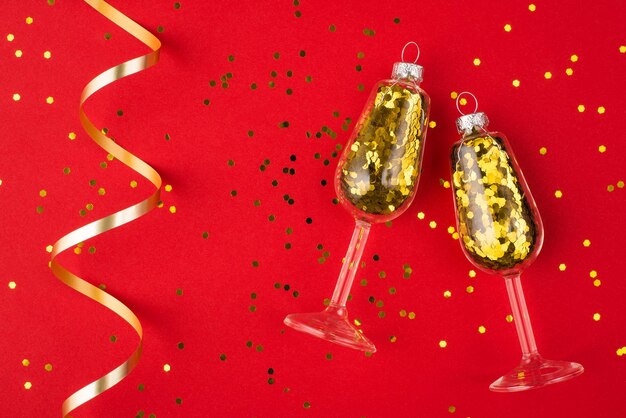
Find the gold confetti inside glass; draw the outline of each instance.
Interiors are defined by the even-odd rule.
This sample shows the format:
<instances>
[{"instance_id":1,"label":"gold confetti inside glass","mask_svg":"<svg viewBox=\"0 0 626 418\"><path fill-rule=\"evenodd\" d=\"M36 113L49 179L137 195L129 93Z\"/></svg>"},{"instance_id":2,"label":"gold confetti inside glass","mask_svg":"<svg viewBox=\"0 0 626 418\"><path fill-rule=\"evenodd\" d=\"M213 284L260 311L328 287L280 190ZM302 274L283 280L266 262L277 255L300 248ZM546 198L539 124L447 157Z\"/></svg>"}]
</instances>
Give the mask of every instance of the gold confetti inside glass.
<instances>
[{"instance_id":1,"label":"gold confetti inside glass","mask_svg":"<svg viewBox=\"0 0 626 418\"><path fill-rule=\"evenodd\" d=\"M515 392L536 388L570 379L582 373L585 369L579 364L566 361L545 360L538 352L521 284L520 275L536 258L543 244L543 227L539 212L507 139L502 133L485 131L489 119L483 112L476 113L478 102L473 113L461 116L456 123L462 138L453 145L451 153L451 168L455 209L460 244L465 255L476 267L490 274L497 274L504 278L522 351L521 364L492 383L489 389L495 392ZM457 98L457 110L461 95L468 94L475 98L471 93L463 92Z\"/></svg>"},{"instance_id":2,"label":"gold confetti inside glass","mask_svg":"<svg viewBox=\"0 0 626 418\"><path fill-rule=\"evenodd\" d=\"M408 208L414 197L419 178L430 105L430 98L419 86L422 79L423 68L417 64L404 62L404 51L408 45L415 45L419 51L416 43L410 42L402 50L402 61L394 64L391 79L378 82L374 87L338 163L334 183L339 202L354 217L356 224L333 295L326 309L322 312L290 314L284 320L285 324L299 331L351 348L373 353L377 347L348 318L346 303L359 265L372 223L386 222L399 216Z\"/></svg>"}]
</instances>

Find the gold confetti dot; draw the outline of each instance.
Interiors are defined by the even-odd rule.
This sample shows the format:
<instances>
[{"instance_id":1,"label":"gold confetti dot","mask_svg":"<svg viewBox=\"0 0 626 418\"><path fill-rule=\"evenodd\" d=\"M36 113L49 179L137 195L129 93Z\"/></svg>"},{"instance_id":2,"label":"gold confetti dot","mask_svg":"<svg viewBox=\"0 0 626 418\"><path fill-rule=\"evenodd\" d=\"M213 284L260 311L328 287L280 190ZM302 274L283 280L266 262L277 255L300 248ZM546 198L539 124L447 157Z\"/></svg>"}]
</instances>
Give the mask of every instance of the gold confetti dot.
<instances>
[{"instance_id":1,"label":"gold confetti dot","mask_svg":"<svg viewBox=\"0 0 626 418\"><path fill-rule=\"evenodd\" d=\"M430 228L434 229L435 227L436 229L437 223L434 221L430 221L429 224Z\"/></svg>"},{"instance_id":2,"label":"gold confetti dot","mask_svg":"<svg viewBox=\"0 0 626 418\"><path fill-rule=\"evenodd\" d=\"M454 405L450 405L448 408L448 412L451 413L455 413L456 411L456 407Z\"/></svg>"},{"instance_id":3,"label":"gold confetti dot","mask_svg":"<svg viewBox=\"0 0 626 418\"><path fill-rule=\"evenodd\" d=\"M166 372L166 373L170 371L171 370L171 366L168 364L164 364L163 367L164 372Z\"/></svg>"},{"instance_id":4,"label":"gold confetti dot","mask_svg":"<svg viewBox=\"0 0 626 418\"><path fill-rule=\"evenodd\" d=\"M13 290L13 289L17 288L15 287L17 286L15 281L11 281L8 283L8 287Z\"/></svg>"},{"instance_id":5,"label":"gold confetti dot","mask_svg":"<svg viewBox=\"0 0 626 418\"><path fill-rule=\"evenodd\" d=\"M452 226L450 226L447 228L447 232L450 234L452 234L455 230L456 229Z\"/></svg>"},{"instance_id":6,"label":"gold confetti dot","mask_svg":"<svg viewBox=\"0 0 626 418\"><path fill-rule=\"evenodd\" d=\"M30 365L30 361L28 359L24 359L22 360L22 364L24 367L28 367Z\"/></svg>"},{"instance_id":7,"label":"gold confetti dot","mask_svg":"<svg viewBox=\"0 0 626 418\"><path fill-rule=\"evenodd\" d=\"M46 365L45 363L44 369L49 372L52 371L53 367L52 364L48 363Z\"/></svg>"},{"instance_id":8,"label":"gold confetti dot","mask_svg":"<svg viewBox=\"0 0 626 418\"><path fill-rule=\"evenodd\" d=\"M30 24L29 25L33 23L33 18L29 16L28 18L27 16L25 20L26 24Z\"/></svg>"},{"instance_id":9,"label":"gold confetti dot","mask_svg":"<svg viewBox=\"0 0 626 418\"><path fill-rule=\"evenodd\" d=\"M415 319L416 315L414 312L409 312L408 314L408 318L411 320Z\"/></svg>"},{"instance_id":10,"label":"gold confetti dot","mask_svg":"<svg viewBox=\"0 0 626 418\"><path fill-rule=\"evenodd\" d=\"M577 62L578 60L578 56L576 54L572 54L570 58L571 62Z\"/></svg>"},{"instance_id":11,"label":"gold confetti dot","mask_svg":"<svg viewBox=\"0 0 626 418\"><path fill-rule=\"evenodd\" d=\"M51 253L53 249L53 246L52 245L48 245L46 248L46 251L49 253Z\"/></svg>"},{"instance_id":12,"label":"gold confetti dot","mask_svg":"<svg viewBox=\"0 0 626 418\"><path fill-rule=\"evenodd\" d=\"M26 390L30 390L32 387L32 383L28 381L24 383L24 387Z\"/></svg>"},{"instance_id":13,"label":"gold confetti dot","mask_svg":"<svg viewBox=\"0 0 626 418\"><path fill-rule=\"evenodd\" d=\"M400 317L404 317L403 318L407 316L407 314L406 310L402 309L399 313Z\"/></svg>"},{"instance_id":14,"label":"gold confetti dot","mask_svg":"<svg viewBox=\"0 0 626 418\"><path fill-rule=\"evenodd\" d=\"M15 56L19 58L21 58L23 54L22 50L19 50L19 49L15 51Z\"/></svg>"},{"instance_id":15,"label":"gold confetti dot","mask_svg":"<svg viewBox=\"0 0 626 418\"><path fill-rule=\"evenodd\" d=\"M105 189L101 187L101 188L98 189L98 194L101 196L105 195L106 191Z\"/></svg>"},{"instance_id":16,"label":"gold confetti dot","mask_svg":"<svg viewBox=\"0 0 626 418\"><path fill-rule=\"evenodd\" d=\"M76 133L72 132L71 131L68 135L68 138L71 140L75 140L76 138Z\"/></svg>"},{"instance_id":17,"label":"gold confetti dot","mask_svg":"<svg viewBox=\"0 0 626 418\"><path fill-rule=\"evenodd\" d=\"M590 240L589 239L585 239L583 242L583 246L585 247L589 247L591 244Z\"/></svg>"},{"instance_id":18,"label":"gold confetti dot","mask_svg":"<svg viewBox=\"0 0 626 418\"><path fill-rule=\"evenodd\" d=\"M6 38L8 40L6 41L12 42L15 38L16 37L12 34L8 34Z\"/></svg>"},{"instance_id":19,"label":"gold confetti dot","mask_svg":"<svg viewBox=\"0 0 626 418\"><path fill-rule=\"evenodd\" d=\"M542 147L539 149L539 153L542 155L546 155L547 153L547 149L546 147Z\"/></svg>"},{"instance_id":20,"label":"gold confetti dot","mask_svg":"<svg viewBox=\"0 0 626 418\"><path fill-rule=\"evenodd\" d=\"M444 340L440 340L439 343L439 347L441 348L445 348L447 346L447 342Z\"/></svg>"},{"instance_id":21,"label":"gold confetti dot","mask_svg":"<svg viewBox=\"0 0 626 418\"><path fill-rule=\"evenodd\" d=\"M606 109L605 108L604 106L599 106L597 109L598 114L604 114Z\"/></svg>"},{"instance_id":22,"label":"gold confetti dot","mask_svg":"<svg viewBox=\"0 0 626 418\"><path fill-rule=\"evenodd\" d=\"M443 182L443 187L447 189L451 188L450 187L450 182L446 180L446 181Z\"/></svg>"},{"instance_id":23,"label":"gold confetti dot","mask_svg":"<svg viewBox=\"0 0 626 418\"><path fill-rule=\"evenodd\" d=\"M512 81L512 85L515 87L519 87L520 85L520 81L517 79L516 79Z\"/></svg>"},{"instance_id":24,"label":"gold confetti dot","mask_svg":"<svg viewBox=\"0 0 626 418\"><path fill-rule=\"evenodd\" d=\"M19 101L21 98L20 94L16 93L14 95L13 93L13 97L12 95L14 101Z\"/></svg>"},{"instance_id":25,"label":"gold confetti dot","mask_svg":"<svg viewBox=\"0 0 626 418\"><path fill-rule=\"evenodd\" d=\"M54 98L51 96L50 96L46 98L46 102L49 104L55 103L54 102Z\"/></svg>"},{"instance_id":26,"label":"gold confetti dot","mask_svg":"<svg viewBox=\"0 0 626 418\"><path fill-rule=\"evenodd\" d=\"M581 104L580 105L579 104L577 108L578 112L580 112L581 113L585 111L585 106Z\"/></svg>"},{"instance_id":27,"label":"gold confetti dot","mask_svg":"<svg viewBox=\"0 0 626 418\"><path fill-rule=\"evenodd\" d=\"M536 11L536 5L534 4L530 4L528 7L529 11L533 12Z\"/></svg>"},{"instance_id":28,"label":"gold confetti dot","mask_svg":"<svg viewBox=\"0 0 626 418\"><path fill-rule=\"evenodd\" d=\"M464 106L465 105L467 104L467 100L465 98L461 98L459 101L460 105Z\"/></svg>"},{"instance_id":29,"label":"gold confetti dot","mask_svg":"<svg viewBox=\"0 0 626 418\"><path fill-rule=\"evenodd\" d=\"M601 285L601 280L599 279L595 279L593 283L594 286L596 287L600 287Z\"/></svg>"},{"instance_id":30,"label":"gold confetti dot","mask_svg":"<svg viewBox=\"0 0 626 418\"><path fill-rule=\"evenodd\" d=\"M476 271L472 270L469 270L468 275L471 279L472 278L476 277Z\"/></svg>"},{"instance_id":31,"label":"gold confetti dot","mask_svg":"<svg viewBox=\"0 0 626 418\"><path fill-rule=\"evenodd\" d=\"M567 68L565 71L565 72L567 76L571 76L573 73L573 69L571 68Z\"/></svg>"},{"instance_id":32,"label":"gold confetti dot","mask_svg":"<svg viewBox=\"0 0 626 418\"><path fill-rule=\"evenodd\" d=\"M508 314L505 318L505 320L509 323L511 323L513 320L513 316L510 314Z\"/></svg>"},{"instance_id":33,"label":"gold confetti dot","mask_svg":"<svg viewBox=\"0 0 626 418\"><path fill-rule=\"evenodd\" d=\"M135 180L131 180L133 181L130 181L130 187L132 188L136 188L138 184Z\"/></svg>"},{"instance_id":34,"label":"gold confetti dot","mask_svg":"<svg viewBox=\"0 0 626 418\"><path fill-rule=\"evenodd\" d=\"M455 100L458 96L458 93L456 91L452 91L450 94L451 99Z\"/></svg>"},{"instance_id":35,"label":"gold confetti dot","mask_svg":"<svg viewBox=\"0 0 626 418\"><path fill-rule=\"evenodd\" d=\"M459 236L458 232L454 232L452 235L452 237L454 240L458 240Z\"/></svg>"},{"instance_id":36,"label":"gold confetti dot","mask_svg":"<svg viewBox=\"0 0 626 418\"><path fill-rule=\"evenodd\" d=\"M164 188L166 192L171 192L172 190L172 186L168 184L164 187Z\"/></svg>"},{"instance_id":37,"label":"gold confetti dot","mask_svg":"<svg viewBox=\"0 0 626 418\"><path fill-rule=\"evenodd\" d=\"M426 217L425 216L424 212L418 212L417 217L418 219L422 220Z\"/></svg>"},{"instance_id":38,"label":"gold confetti dot","mask_svg":"<svg viewBox=\"0 0 626 418\"><path fill-rule=\"evenodd\" d=\"M593 316L594 321L599 321L601 319L601 315L598 313L594 313Z\"/></svg>"},{"instance_id":39,"label":"gold confetti dot","mask_svg":"<svg viewBox=\"0 0 626 418\"><path fill-rule=\"evenodd\" d=\"M614 190L614 186L612 185L608 185L607 187L607 191L609 192L613 192Z\"/></svg>"},{"instance_id":40,"label":"gold confetti dot","mask_svg":"<svg viewBox=\"0 0 626 418\"><path fill-rule=\"evenodd\" d=\"M624 181L620 180L617 183L617 187L620 188L624 188Z\"/></svg>"},{"instance_id":41,"label":"gold confetti dot","mask_svg":"<svg viewBox=\"0 0 626 418\"><path fill-rule=\"evenodd\" d=\"M554 194L556 198L562 198L563 194L561 190L556 190Z\"/></svg>"},{"instance_id":42,"label":"gold confetti dot","mask_svg":"<svg viewBox=\"0 0 626 418\"><path fill-rule=\"evenodd\" d=\"M82 249L78 247L76 247L75 249L74 247L74 252L76 255L80 255L82 251Z\"/></svg>"},{"instance_id":43,"label":"gold confetti dot","mask_svg":"<svg viewBox=\"0 0 626 418\"><path fill-rule=\"evenodd\" d=\"M436 127L437 125L438 124L434 121L430 121L429 124L429 128L431 128L431 129Z\"/></svg>"},{"instance_id":44,"label":"gold confetti dot","mask_svg":"<svg viewBox=\"0 0 626 418\"><path fill-rule=\"evenodd\" d=\"M624 54L625 52L626 54L626 46L624 45L623 45L619 47L619 52ZM11 34L10 36L12 36Z\"/></svg>"},{"instance_id":45,"label":"gold confetti dot","mask_svg":"<svg viewBox=\"0 0 626 418\"><path fill-rule=\"evenodd\" d=\"M566 269L566 265L564 263L560 263L562 264L559 264L559 270L561 271L565 271Z\"/></svg>"},{"instance_id":46,"label":"gold confetti dot","mask_svg":"<svg viewBox=\"0 0 626 418\"><path fill-rule=\"evenodd\" d=\"M480 66L481 62L482 61L478 58L474 58L473 62L474 66Z\"/></svg>"},{"instance_id":47,"label":"gold confetti dot","mask_svg":"<svg viewBox=\"0 0 626 418\"><path fill-rule=\"evenodd\" d=\"M598 274L596 270L592 270L591 272L590 270L589 276L592 278L596 278Z\"/></svg>"},{"instance_id":48,"label":"gold confetti dot","mask_svg":"<svg viewBox=\"0 0 626 418\"><path fill-rule=\"evenodd\" d=\"M451 291L447 290L443 292L443 296L446 298L450 298L452 295Z\"/></svg>"},{"instance_id":49,"label":"gold confetti dot","mask_svg":"<svg viewBox=\"0 0 626 418\"><path fill-rule=\"evenodd\" d=\"M169 208L169 212L173 214L175 214L177 209L176 208L175 206L170 206Z\"/></svg>"},{"instance_id":50,"label":"gold confetti dot","mask_svg":"<svg viewBox=\"0 0 626 418\"><path fill-rule=\"evenodd\" d=\"M466 291L469 295L470 294L474 292L474 287L471 285L466 287Z\"/></svg>"},{"instance_id":51,"label":"gold confetti dot","mask_svg":"<svg viewBox=\"0 0 626 418\"><path fill-rule=\"evenodd\" d=\"M478 331L480 334L484 334L486 332L486 328L485 327L481 325L481 326L478 327Z\"/></svg>"},{"instance_id":52,"label":"gold confetti dot","mask_svg":"<svg viewBox=\"0 0 626 418\"><path fill-rule=\"evenodd\" d=\"M51 58L51 52L49 51L45 51L43 54L44 58L49 59Z\"/></svg>"},{"instance_id":53,"label":"gold confetti dot","mask_svg":"<svg viewBox=\"0 0 626 418\"><path fill-rule=\"evenodd\" d=\"M552 77L552 73L548 71L544 73L544 78L547 79L551 79Z\"/></svg>"},{"instance_id":54,"label":"gold confetti dot","mask_svg":"<svg viewBox=\"0 0 626 418\"><path fill-rule=\"evenodd\" d=\"M509 24L505 24L504 29L506 32L510 32L512 30L512 26Z\"/></svg>"},{"instance_id":55,"label":"gold confetti dot","mask_svg":"<svg viewBox=\"0 0 626 418\"><path fill-rule=\"evenodd\" d=\"M598 151L601 153L604 153L606 150L607 149L605 145L601 145L598 147Z\"/></svg>"},{"instance_id":56,"label":"gold confetti dot","mask_svg":"<svg viewBox=\"0 0 626 418\"><path fill-rule=\"evenodd\" d=\"M39 193L40 197L46 197L47 195L47 191L45 189L41 189Z\"/></svg>"}]
</instances>

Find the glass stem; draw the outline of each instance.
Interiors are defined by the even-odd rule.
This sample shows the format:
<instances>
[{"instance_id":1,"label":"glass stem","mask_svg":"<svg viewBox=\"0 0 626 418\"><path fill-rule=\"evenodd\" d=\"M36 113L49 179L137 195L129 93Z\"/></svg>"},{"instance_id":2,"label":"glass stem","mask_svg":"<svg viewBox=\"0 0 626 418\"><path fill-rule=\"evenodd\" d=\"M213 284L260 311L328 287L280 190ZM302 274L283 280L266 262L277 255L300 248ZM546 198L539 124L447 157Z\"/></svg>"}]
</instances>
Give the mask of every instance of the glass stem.
<instances>
[{"instance_id":1,"label":"glass stem","mask_svg":"<svg viewBox=\"0 0 626 418\"><path fill-rule=\"evenodd\" d=\"M345 308L349 293L357 271L369 233L370 228L370 224L361 220L357 220L350 244L346 254L340 274L331 300L330 306L336 308Z\"/></svg>"},{"instance_id":2,"label":"glass stem","mask_svg":"<svg viewBox=\"0 0 626 418\"><path fill-rule=\"evenodd\" d=\"M506 286L514 320L523 355L523 359L527 359L538 355L538 352L524 296L519 273L511 276L505 277Z\"/></svg>"}]
</instances>

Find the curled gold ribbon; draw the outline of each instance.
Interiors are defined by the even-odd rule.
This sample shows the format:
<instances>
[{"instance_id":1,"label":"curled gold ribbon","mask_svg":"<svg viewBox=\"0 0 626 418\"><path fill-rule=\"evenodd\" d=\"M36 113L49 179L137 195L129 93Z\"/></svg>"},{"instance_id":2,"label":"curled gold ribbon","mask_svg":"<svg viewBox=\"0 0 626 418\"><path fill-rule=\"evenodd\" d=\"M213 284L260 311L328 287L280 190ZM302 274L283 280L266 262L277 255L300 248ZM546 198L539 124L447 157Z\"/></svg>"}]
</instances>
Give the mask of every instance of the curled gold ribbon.
<instances>
[{"instance_id":1,"label":"curled gold ribbon","mask_svg":"<svg viewBox=\"0 0 626 418\"><path fill-rule=\"evenodd\" d=\"M159 39L141 26L102 0L84 0L87 4L150 48L152 52L130 60L106 70L91 80L82 91L79 108L79 118L86 133L101 147L116 158L151 182L157 190L145 200L105 217L92 222L61 237L52 247L50 266L53 273L58 279L73 289L103 305L125 320L136 332L139 338L139 345L127 360L110 372L75 392L64 401L62 407L62 414L64 418L72 411L117 384L133 370L141 358L143 343L143 333L141 323L135 314L129 308L116 298L72 273L56 261L57 255L78 244L105 232L137 219L156 207L159 203L162 181L160 175L149 165L114 142L95 127L86 115L83 109L84 102L100 89L122 78L149 68L158 62L161 45Z\"/></svg>"}]
</instances>

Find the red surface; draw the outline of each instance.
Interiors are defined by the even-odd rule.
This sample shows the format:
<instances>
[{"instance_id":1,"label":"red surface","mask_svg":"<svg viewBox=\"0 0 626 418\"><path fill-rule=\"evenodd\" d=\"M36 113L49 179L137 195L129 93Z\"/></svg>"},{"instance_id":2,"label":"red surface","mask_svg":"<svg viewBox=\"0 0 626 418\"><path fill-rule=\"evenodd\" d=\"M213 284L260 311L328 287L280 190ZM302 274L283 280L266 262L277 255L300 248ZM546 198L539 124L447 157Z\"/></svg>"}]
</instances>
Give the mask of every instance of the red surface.
<instances>
[{"instance_id":1,"label":"red surface","mask_svg":"<svg viewBox=\"0 0 626 418\"><path fill-rule=\"evenodd\" d=\"M508 417L625 417L626 357L615 354L626 344L623 271L625 189L615 186L626 177L623 161L626 57L618 48L626 44L625 13L620 2L536 1L536 12L529 11L527 2L421 2L409 5L375 2L230 2L160 2L146 1L112 3L161 38L164 45L160 64L102 90L86 105L89 116L128 149L153 165L174 189L163 193L164 208L86 243L81 254L63 254L60 261L94 283L102 283L136 312L145 328L145 352L137 369L118 385L73 413L74 417L133 417L140 411L160 417ZM100 168L107 155L82 132L76 114L82 86L105 69L148 50L81 1L31 1L5 2L0 20L0 114L3 136L0 148L0 246L0 359L0 416L57 417L64 398L124 361L138 343L131 329L118 317L60 283L48 270L46 246L73 229L145 198L151 191L149 183L117 161ZM332 203L333 152L350 134L341 128L344 118L356 119L372 84L387 76L403 45L411 39L420 43L425 74L423 85L433 102L422 179L414 205L390 227L377 225L373 229L348 309L380 351L371 357L286 329L281 322L286 313L321 309L323 299L330 296L353 225L348 213ZM519 350L513 324L504 320L509 311L503 281L480 272L470 279L471 266L446 229L455 223L450 191L439 184L448 177L448 149L457 137L454 128L456 110L449 94L468 89L477 95L494 128L508 134L547 226L543 252L525 275L524 283L540 351L548 358L579 361L587 371L575 380L527 393L493 394L487 385L518 363ZM307 138L325 126L338 135ZM232 72L227 90L220 87L220 76ZM596 270L602 285L595 287L589 271ZM413 274L403 279L403 264L410 264ZM83 217L78 214L90 202L95 208ZM398 314L402 310L416 313L413 320ZM370 296L385 303L381 308L367 300ZM296 201L291 206L282 199L285 193ZM258 169L265 159L271 160L265 171ZM295 169L295 175L283 174L284 167ZM291 290L274 289L277 282Z\"/></svg>"}]
</instances>

